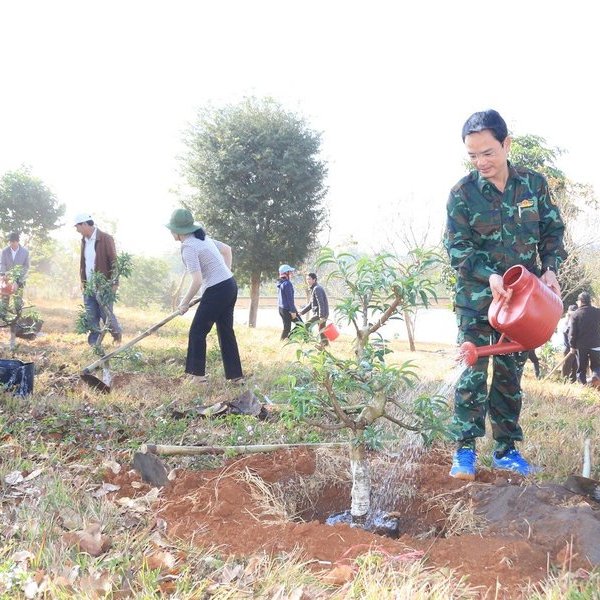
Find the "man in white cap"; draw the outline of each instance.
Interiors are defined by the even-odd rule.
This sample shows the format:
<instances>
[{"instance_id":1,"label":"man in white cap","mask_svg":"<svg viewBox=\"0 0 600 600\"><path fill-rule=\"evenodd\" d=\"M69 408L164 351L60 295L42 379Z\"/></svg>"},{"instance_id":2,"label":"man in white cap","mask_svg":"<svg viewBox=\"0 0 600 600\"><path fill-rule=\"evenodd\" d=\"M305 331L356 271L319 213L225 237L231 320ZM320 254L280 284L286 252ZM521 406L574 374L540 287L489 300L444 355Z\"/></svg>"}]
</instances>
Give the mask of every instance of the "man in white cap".
<instances>
[{"instance_id":1,"label":"man in white cap","mask_svg":"<svg viewBox=\"0 0 600 600\"><path fill-rule=\"evenodd\" d=\"M97 228L92 217L89 213L79 213L73 219L75 228L82 236L80 262L80 274L82 289L85 293L85 287L93 272L101 272L111 284L115 293L118 286L117 257L115 243L113 237ZM98 294L84 294L83 300L90 329L88 337L88 343L93 346L101 341L101 333L100 320L112 335L115 343L120 343L122 339L122 329L113 311L113 301L101 301Z\"/></svg>"},{"instance_id":2,"label":"man in white cap","mask_svg":"<svg viewBox=\"0 0 600 600\"><path fill-rule=\"evenodd\" d=\"M283 322L283 329L280 340L286 340L290 333L292 322L302 322L298 314L298 311L295 305L294 294L294 288L291 279L291 274L296 270L288 264L282 264L279 268L279 278L277 283L278 297L278 304L279 312Z\"/></svg>"}]
</instances>

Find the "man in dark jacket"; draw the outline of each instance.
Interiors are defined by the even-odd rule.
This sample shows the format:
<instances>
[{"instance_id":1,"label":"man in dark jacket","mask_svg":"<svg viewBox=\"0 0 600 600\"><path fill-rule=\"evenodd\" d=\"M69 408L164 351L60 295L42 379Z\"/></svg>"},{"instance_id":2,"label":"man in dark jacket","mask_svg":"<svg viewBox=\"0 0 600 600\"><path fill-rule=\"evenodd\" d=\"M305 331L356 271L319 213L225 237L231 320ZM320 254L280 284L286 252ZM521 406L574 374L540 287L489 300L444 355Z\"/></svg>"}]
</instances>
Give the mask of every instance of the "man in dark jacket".
<instances>
[{"instance_id":1,"label":"man in dark jacket","mask_svg":"<svg viewBox=\"0 0 600 600\"><path fill-rule=\"evenodd\" d=\"M115 243L112 236L99 230L94 224L92 216L87 213L80 213L74 217L74 225L78 233L82 234L80 262L80 274L82 289L84 293L83 299L90 331L87 342L92 346L100 343L102 330L106 328L112 335L115 343L120 343L122 339L122 329L113 311L113 301L104 297L100 298L100 294L85 288L95 271L101 273L111 285L112 291L116 292L118 285L117 258ZM101 329L100 325L101 320L103 324Z\"/></svg>"},{"instance_id":2,"label":"man in dark jacket","mask_svg":"<svg viewBox=\"0 0 600 600\"><path fill-rule=\"evenodd\" d=\"M591 305L591 298L589 293L583 292L578 295L577 301L579 308L572 314L569 330L569 343L572 353L576 353L578 365L577 374L579 382L583 384L587 383L586 377L588 364L592 372L592 384L600 387L600 309Z\"/></svg>"},{"instance_id":3,"label":"man in dark jacket","mask_svg":"<svg viewBox=\"0 0 600 600\"><path fill-rule=\"evenodd\" d=\"M571 348L569 340L571 319L573 315L578 308L577 304L571 304L568 308L563 327L563 339L564 349L563 354L565 357L561 371L563 378L568 378L571 383L575 383L577 380L577 358L575 353L571 353Z\"/></svg>"},{"instance_id":4,"label":"man in dark jacket","mask_svg":"<svg viewBox=\"0 0 600 600\"><path fill-rule=\"evenodd\" d=\"M328 345L329 341L323 332L326 326L326 321L329 316L329 308L327 295L323 287L317 283L317 274L311 272L306 277L306 282L309 288L311 294L309 302L301 309L300 314L305 315L309 310L313 312L308 324L318 323L321 341L322 345Z\"/></svg>"}]
</instances>

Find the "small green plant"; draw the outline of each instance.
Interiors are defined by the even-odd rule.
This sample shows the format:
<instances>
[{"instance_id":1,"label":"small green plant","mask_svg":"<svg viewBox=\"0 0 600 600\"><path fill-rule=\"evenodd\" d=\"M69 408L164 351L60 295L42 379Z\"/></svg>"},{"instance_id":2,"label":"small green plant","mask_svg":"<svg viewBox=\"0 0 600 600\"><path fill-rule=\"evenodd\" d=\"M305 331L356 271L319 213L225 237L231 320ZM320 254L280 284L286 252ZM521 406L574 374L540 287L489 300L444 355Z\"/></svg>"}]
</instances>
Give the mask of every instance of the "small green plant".
<instances>
[{"instance_id":1,"label":"small green plant","mask_svg":"<svg viewBox=\"0 0 600 600\"><path fill-rule=\"evenodd\" d=\"M16 337L27 339L33 339L40 330L43 322L40 317L39 313L29 306L24 306L23 293L23 287L20 285L15 289L13 282L20 282L22 275L22 267L18 265L8 271L5 275L1 276L0 281L2 285L0 297L0 327L9 327L11 334L11 349L14 348Z\"/></svg>"},{"instance_id":2,"label":"small green plant","mask_svg":"<svg viewBox=\"0 0 600 600\"><path fill-rule=\"evenodd\" d=\"M331 249L323 249L317 264L330 266L332 276L341 281L346 296L335 307L337 315L353 326L356 333L354 357L347 359L337 358L327 346L323 346L312 330L298 326L292 335L292 340L301 344L296 357L308 365L312 376L307 380L290 382L291 406L297 417L328 430L349 429L351 438L350 449L353 480L351 514L355 517L363 516L370 509L370 478L366 456L367 447L377 449L382 445L382 431L377 422L382 418L406 430L422 433L424 441L429 442L444 429L445 401L438 397L431 398L421 395L411 403L412 390L419 379L411 360L397 366L386 363L386 357L391 351L379 331L388 320L401 318L408 311L420 305L426 306L435 295L433 283L429 280L429 272L438 260L434 253L420 250L413 251L405 264L390 254L381 254L375 257L359 257L346 253L336 255Z\"/></svg>"}]
</instances>

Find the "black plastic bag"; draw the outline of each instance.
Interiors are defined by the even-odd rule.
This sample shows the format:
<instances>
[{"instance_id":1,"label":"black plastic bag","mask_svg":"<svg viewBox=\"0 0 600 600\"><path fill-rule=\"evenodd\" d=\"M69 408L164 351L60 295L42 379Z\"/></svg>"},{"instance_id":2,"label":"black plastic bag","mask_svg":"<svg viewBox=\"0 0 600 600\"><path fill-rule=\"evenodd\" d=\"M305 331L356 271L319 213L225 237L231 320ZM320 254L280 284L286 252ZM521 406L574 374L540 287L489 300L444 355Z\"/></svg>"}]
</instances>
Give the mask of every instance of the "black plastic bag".
<instances>
[{"instance_id":1,"label":"black plastic bag","mask_svg":"<svg viewBox=\"0 0 600 600\"><path fill-rule=\"evenodd\" d=\"M31 362L25 363L18 360L4 359L0 359L0 391L8 390L13 392L13 395L24 396L33 392L34 378L34 364Z\"/></svg>"}]
</instances>

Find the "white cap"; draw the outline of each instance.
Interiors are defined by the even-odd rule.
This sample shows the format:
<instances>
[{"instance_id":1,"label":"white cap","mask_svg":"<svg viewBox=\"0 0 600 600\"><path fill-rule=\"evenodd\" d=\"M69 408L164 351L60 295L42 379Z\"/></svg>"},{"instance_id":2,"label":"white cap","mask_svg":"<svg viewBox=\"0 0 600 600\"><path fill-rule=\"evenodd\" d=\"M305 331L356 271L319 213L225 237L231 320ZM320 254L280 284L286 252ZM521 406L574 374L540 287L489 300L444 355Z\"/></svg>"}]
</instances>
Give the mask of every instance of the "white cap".
<instances>
[{"instance_id":1,"label":"white cap","mask_svg":"<svg viewBox=\"0 0 600 600\"><path fill-rule=\"evenodd\" d=\"M74 226L81 223L91 220L93 220L93 217L88 213L79 213L74 216L73 220L73 224Z\"/></svg>"}]
</instances>

